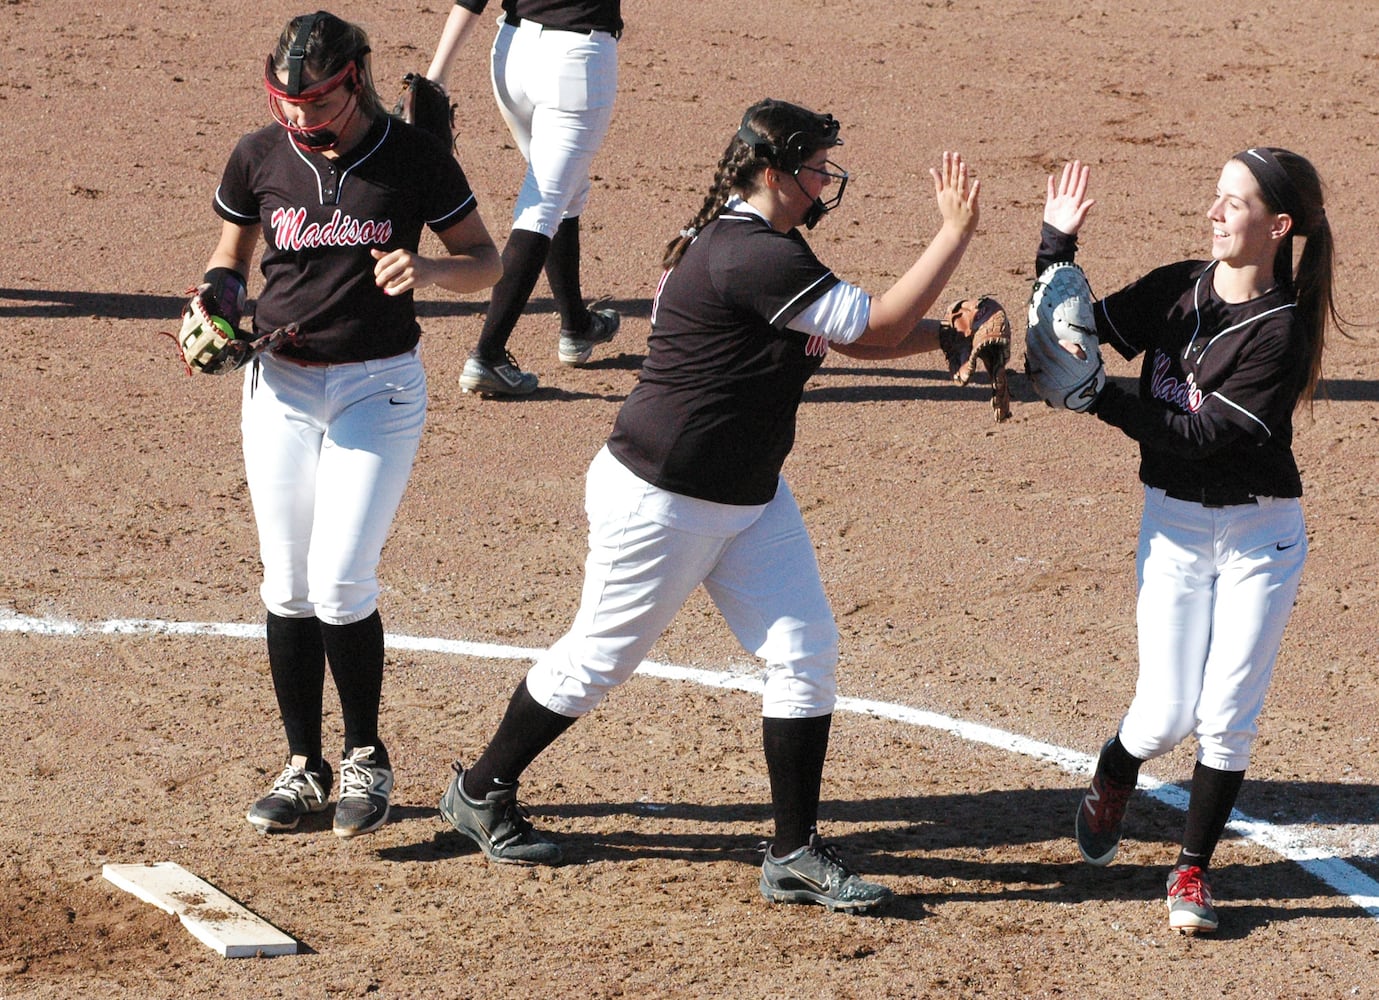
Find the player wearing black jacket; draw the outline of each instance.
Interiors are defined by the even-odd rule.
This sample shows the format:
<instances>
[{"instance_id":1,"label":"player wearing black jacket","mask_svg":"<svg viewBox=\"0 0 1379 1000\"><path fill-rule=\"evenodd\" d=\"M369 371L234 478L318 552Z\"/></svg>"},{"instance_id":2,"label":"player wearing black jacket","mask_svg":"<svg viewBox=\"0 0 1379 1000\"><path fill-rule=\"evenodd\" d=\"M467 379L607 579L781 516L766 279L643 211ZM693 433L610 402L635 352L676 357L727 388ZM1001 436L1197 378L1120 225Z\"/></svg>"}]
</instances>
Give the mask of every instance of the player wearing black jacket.
<instances>
[{"instance_id":1,"label":"player wearing black jacket","mask_svg":"<svg viewBox=\"0 0 1379 1000\"><path fill-rule=\"evenodd\" d=\"M1143 357L1136 393L1108 382L1088 410L1139 443L1145 497L1137 556L1139 672L1135 695L1115 735L1103 746L1090 787L1079 803L1074 830L1081 855L1091 864L1107 865L1117 854L1124 814L1141 765L1195 735L1197 756L1181 850L1167 882L1169 927L1187 933L1212 932L1219 925L1206 873L1241 786L1271 675L1300 582L1308 545L1301 506L1302 484L1292 450L1292 412L1311 396L1318 379L1326 327L1337 321L1332 300L1332 240L1317 173L1307 160L1286 150L1255 146L1232 157L1223 167L1210 208L1211 258L1162 266L1095 304L1097 335L1126 358ZM1037 268L1074 259L1079 231L1093 202L1086 195L1089 168L1073 161L1048 186ZM1306 240L1295 270L1294 239Z\"/></svg>"}]
</instances>

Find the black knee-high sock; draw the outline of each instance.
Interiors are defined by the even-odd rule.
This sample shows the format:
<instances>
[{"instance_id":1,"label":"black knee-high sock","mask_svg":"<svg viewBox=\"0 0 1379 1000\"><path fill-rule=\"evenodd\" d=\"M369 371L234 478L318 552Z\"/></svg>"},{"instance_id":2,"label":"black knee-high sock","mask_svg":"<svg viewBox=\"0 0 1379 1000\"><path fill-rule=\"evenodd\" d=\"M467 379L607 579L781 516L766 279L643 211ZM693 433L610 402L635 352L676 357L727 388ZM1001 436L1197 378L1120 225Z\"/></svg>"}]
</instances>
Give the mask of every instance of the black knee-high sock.
<instances>
[{"instance_id":1,"label":"black knee-high sock","mask_svg":"<svg viewBox=\"0 0 1379 1000\"><path fill-rule=\"evenodd\" d=\"M267 650L275 693L289 748L289 756L305 756L308 769L316 770L321 762L322 726L322 702L325 668L325 655L320 623L317 618L286 618L268 612L266 622Z\"/></svg>"},{"instance_id":2,"label":"black knee-high sock","mask_svg":"<svg viewBox=\"0 0 1379 1000\"><path fill-rule=\"evenodd\" d=\"M504 716L489 745L472 767L464 773L463 791L473 799L481 799L494 788L514 785L530 763L576 721L575 717L564 716L546 709L531 697L524 679L513 693Z\"/></svg>"},{"instance_id":3,"label":"black knee-high sock","mask_svg":"<svg viewBox=\"0 0 1379 1000\"><path fill-rule=\"evenodd\" d=\"M589 313L583 299L580 277L580 229L579 216L562 220L553 238L545 266L545 271L560 318L562 329L581 334L587 332L590 321Z\"/></svg>"},{"instance_id":4,"label":"black knee-high sock","mask_svg":"<svg viewBox=\"0 0 1379 1000\"><path fill-rule=\"evenodd\" d=\"M503 275L493 289L483 327L474 353L486 362L497 363L504 360L508 341L530 297L547 259L551 241L549 237L527 230L513 229L502 253Z\"/></svg>"},{"instance_id":5,"label":"black knee-high sock","mask_svg":"<svg viewBox=\"0 0 1379 1000\"><path fill-rule=\"evenodd\" d=\"M822 775L831 724L831 714L812 718L794 719L763 718L763 744L771 788L775 829L771 850L774 856L783 857L807 843L816 826Z\"/></svg>"},{"instance_id":6,"label":"black knee-high sock","mask_svg":"<svg viewBox=\"0 0 1379 1000\"><path fill-rule=\"evenodd\" d=\"M1130 754L1121 743L1118 734L1103 748L1098 760L1098 769L1113 781L1133 786L1137 783L1139 770L1144 761Z\"/></svg>"},{"instance_id":7,"label":"black knee-high sock","mask_svg":"<svg viewBox=\"0 0 1379 1000\"><path fill-rule=\"evenodd\" d=\"M384 666L384 632L378 610L361 621L345 625L323 624L321 628L329 665L340 698L344 728L344 757L357 748L372 746L376 749L373 758L380 767L390 767L387 750L377 733Z\"/></svg>"},{"instance_id":8,"label":"black knee-high sock","mask_svg":"<svg viewBox=\"0 0 1379 1000\"><path fill-rule=\"evenodd\" d=\"M1244 779L1244 771L1225 771L1212 768L1199 762L1195 765L1182 845L1177 864L1196 865L1204 870L1208 868L1215 849L1228 821Z\"/></svg>"}]
</instances>

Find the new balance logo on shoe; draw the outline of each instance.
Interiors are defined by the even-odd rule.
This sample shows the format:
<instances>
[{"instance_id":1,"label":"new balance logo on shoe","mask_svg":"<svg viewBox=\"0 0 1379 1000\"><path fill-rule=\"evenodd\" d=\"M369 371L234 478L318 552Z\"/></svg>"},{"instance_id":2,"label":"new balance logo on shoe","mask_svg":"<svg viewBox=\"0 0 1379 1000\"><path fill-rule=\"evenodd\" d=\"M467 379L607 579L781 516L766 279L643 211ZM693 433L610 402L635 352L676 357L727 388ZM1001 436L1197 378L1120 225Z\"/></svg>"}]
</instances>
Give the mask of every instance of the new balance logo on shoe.
<instances>
[{"instance_id":1,"label":"new balance logo on shoe","mask_svg":"<svg viewBox=\"0 0 1379 1000\"><path fill-rule=\"evenodd\" d=\"M1135 786L1111 779L1104 772L1099 758L1097 770L1079 802L1075 824L1075 838L1081 855L1087 863L1100 866L1109 864L1117 855L1124 815ZM1104 757L1110 744L1109 740L1101 753Z\"/></svg>"},{"instance_id":2,"label":"new balance logo on shoe","mask_svg":"<svg viewBox=\"0 0 1379 1000\"><path fill-rule=\"evenodd\" d=\"M376 747L370 746L355 749L341 764L341 794L334 818L333 831L338 837L347 838L373 831L386 823L390 810L390 798L394 783L394 775L390 768L382 767L375 759Z\"/></svg>"}]
</instances>

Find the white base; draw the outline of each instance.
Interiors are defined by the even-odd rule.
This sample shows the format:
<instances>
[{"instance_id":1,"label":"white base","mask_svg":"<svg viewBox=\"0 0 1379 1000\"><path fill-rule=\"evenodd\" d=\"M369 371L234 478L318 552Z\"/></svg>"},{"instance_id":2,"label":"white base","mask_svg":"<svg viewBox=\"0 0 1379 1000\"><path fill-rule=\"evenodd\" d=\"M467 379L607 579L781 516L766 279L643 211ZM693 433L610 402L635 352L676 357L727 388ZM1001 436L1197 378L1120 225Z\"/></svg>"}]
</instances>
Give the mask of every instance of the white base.
<instances>
[{"instance_id":1,"label":"white base","mask_svg":"<svg viewBox=\"0 0 1379 1000\"><path fill-rule=\"evenodd\" d=\"M208 883L171 861L147 864L105 864L101 872L107 881L176 916L191 934L226 958L287 955L298 953L298 943Z\"/></svg>"}]
</instances>

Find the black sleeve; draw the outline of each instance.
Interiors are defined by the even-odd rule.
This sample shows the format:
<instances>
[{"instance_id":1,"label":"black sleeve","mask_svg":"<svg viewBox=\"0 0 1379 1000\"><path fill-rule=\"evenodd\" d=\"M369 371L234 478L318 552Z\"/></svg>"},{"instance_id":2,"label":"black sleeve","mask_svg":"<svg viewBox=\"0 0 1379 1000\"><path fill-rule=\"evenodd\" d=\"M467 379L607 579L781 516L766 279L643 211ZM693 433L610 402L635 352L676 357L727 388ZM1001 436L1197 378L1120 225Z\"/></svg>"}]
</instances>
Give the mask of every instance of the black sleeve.
<instances>
[{"instance_id":1,"label":"black sleeve","mask_svg":"<svg viewBox=\"0 0 1379 1000\"><path fill-rule=\"evenodd\" d=\"M462 168L454 156L431 134L423 133L429 155L418 163L417 173L419 177L430 175L430 181L420 186L425 193L424 222L433 231L440 232L461 221L478 208L477 199Z\"/></svg>"},{"instance_id":2,"label":"black sleeve","mask_svg":"<svg viewBox=\"0 0 1379 1000\"><path fill-rule=\"evenodd\" d=\"M1249 429L1239 423L1230 409L1211 400L1196 414L1182 414L1161 406L1152 404L1108 381L1088 411L1146 447L1194 461L1205 459L1234 443L1250 438Z\"/></svg>"},{"instance_id":3,"label":"black sleeve","mask_svg":"<svg viewBox=\"0 0 1379 1000\"><path fill-rule=\"evenodd\" d=\"M716 256L710 269L723 292L725 300L745 313L756 315L778 331L784 331L794 318L839 283L840 279L817 258L805 240L795 231L780 235L763 222L749 238L738 242L731 252Z\"/></svg>"},{"instance_id":4,"label":"black sleeve","mask_svg":"<svg viewBox=\"0 0 1379 1000\"><path fill-rule=\"evenodd\" d=\"M488 0L455 0L455 5L462 7L476 14L482 13L488 4Z\"/></svg>"},{"instance_id":5,"label":"black sleeve","mask_svg":"<svg viewBox=\"0 0 1379 1000\"><path fill-rule=\"evenodd\" d=\"M254 136L250 135L241 138L236 144L227 162L213 199L213 210L224 220L243 227L261 224L257 192L254 190L253 169L257 154L256 147L252 149Z\"/></svg>"},{"instance_id":6,"label":"black sleeve","mask_svg":"<svg viewBox=\"0 0 1379 1000\"><path fill-rule=\"evenodd\" d=\"M1074 262L1077 246L1077 234L1067 234L1047 223L1042 223L1040 244L1036 259L1035 270L1036 277L1048 267L1056 263Z\"/></svg>"}]
</instances>

